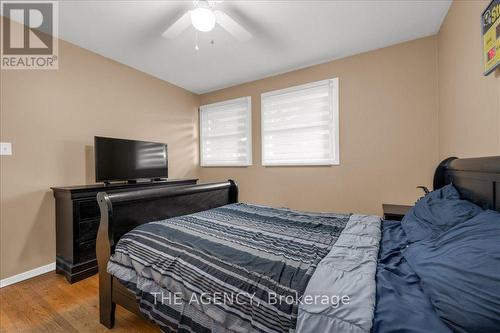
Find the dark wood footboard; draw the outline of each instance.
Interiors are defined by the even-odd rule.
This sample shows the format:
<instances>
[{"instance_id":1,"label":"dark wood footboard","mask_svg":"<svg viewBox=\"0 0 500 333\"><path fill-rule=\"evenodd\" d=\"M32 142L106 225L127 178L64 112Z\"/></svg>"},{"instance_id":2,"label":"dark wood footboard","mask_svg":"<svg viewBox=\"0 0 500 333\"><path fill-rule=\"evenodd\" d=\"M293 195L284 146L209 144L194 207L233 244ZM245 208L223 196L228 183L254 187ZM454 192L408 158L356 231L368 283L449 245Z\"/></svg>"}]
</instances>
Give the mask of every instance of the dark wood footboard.
<instances>
[{"instance_id":1,"label":"dark wood footboard","mask_svg":"<svg viewBox=\"0 0 500 333\"><path fill-rule=\"evenodd\" d=\"M226 182L217 183L169 187L160 189L134 190L110 194L103 192L98 193L97 198L100 208L101 218L97 238L96 250L99 275L99 304L100 322L108 328L112 328L114 324L114 315L116 303L133 312L140 314L135 298L131 293L107 272L107 265L110 257L114 252L115 245L124 234L138 226L146 223L198 212L238 202L238 187L234 181L230 180Z\"/></svg>"}]
</instances>

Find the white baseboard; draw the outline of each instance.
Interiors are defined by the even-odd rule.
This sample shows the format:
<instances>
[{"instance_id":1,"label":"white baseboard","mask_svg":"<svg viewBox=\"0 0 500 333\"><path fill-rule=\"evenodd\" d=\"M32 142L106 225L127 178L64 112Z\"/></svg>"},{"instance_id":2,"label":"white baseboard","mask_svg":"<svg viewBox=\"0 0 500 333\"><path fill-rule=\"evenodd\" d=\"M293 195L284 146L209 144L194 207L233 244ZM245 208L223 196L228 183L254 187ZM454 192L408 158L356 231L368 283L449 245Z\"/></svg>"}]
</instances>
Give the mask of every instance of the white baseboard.
<instances>
[{"instance_id":1,"label":"white baseboard","mask_svg":"<svg viewBox=\"0 0 500 333\"><path fill-rule=\"evenodd\" d=\"M43 274L50 272L55 270L56 266L55 262L47 265L36 268L16 275L0 280L0 288L2 288L34 277Z\"/></svg>"}]
</instances>

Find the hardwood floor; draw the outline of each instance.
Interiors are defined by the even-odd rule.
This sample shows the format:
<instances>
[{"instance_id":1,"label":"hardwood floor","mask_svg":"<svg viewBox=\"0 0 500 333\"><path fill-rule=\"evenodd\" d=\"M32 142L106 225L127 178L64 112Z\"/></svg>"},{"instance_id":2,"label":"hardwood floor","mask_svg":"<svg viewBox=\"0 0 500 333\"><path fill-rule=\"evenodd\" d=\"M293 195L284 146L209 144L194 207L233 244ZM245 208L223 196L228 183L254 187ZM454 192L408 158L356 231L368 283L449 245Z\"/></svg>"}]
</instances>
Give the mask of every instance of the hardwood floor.
<instances>
[{"instance_id":1,"label":"hardwood floor","mask_svg":"<svg viewBox=\"0 0 500 333\"><path fill-rule=\"evenodd\" d=\"M0 332L63 332L67 333L80 332L111 332L115 333L128 332L160 332L157 327L141 318L117 306L115 327L110 331L100 324L98 318L98 280L96 275L71 285L63 277L52 272L0 289Z\"/></svg>"}]
</instances>

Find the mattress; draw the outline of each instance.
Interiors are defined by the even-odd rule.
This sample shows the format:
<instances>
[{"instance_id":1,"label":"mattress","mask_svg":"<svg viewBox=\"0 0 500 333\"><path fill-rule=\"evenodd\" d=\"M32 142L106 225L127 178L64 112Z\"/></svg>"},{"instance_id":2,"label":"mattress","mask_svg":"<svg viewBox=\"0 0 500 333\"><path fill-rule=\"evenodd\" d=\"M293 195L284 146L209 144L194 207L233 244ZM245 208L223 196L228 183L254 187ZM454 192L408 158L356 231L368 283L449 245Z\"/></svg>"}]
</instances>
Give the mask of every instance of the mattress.
<instances>
[{"instance_id":1,"label":"mattress","mask_svg":"<svg viewBox=\"0 0 500 333\"><path fill-rule=\"evenodd\" d=\"M136 294L141 311L165 332L307 332L327 330L365 332L371 329L375 304L375 270L380 237L380 219L374 216L322 213L311 213L237 203L198 213L142 225L128 233L118 242L108 265L108 271Z\"/></svg>"}]
</instances>

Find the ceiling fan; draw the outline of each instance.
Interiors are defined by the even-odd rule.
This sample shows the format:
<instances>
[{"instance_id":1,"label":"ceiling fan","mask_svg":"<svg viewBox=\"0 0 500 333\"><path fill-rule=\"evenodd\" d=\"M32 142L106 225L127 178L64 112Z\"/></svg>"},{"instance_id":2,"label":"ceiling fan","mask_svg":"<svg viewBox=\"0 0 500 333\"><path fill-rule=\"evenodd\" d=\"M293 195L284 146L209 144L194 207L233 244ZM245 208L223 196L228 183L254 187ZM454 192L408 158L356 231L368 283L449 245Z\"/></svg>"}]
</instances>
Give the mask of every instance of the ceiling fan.
<instances>
[{"instance_id":1,"label":"ceiling fan","mask_svg":"<svg viewBox=\"0 0 500 333\"><path fill-rule=\"evenodd\" d=\"M166 30L162 34L163 37L170 39L175 38L192 25L197 31L206 32L212 31L217 23L219 25L240 41L246 41L252 38L252 35L242 26L227 14L220 10L215 10L214 8L220 1L194 0L194 6L195 8L186 12Z\"/></svg>"}]
</instances>

